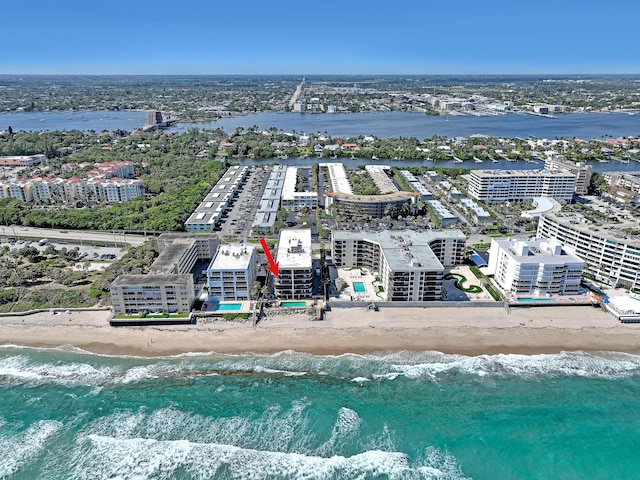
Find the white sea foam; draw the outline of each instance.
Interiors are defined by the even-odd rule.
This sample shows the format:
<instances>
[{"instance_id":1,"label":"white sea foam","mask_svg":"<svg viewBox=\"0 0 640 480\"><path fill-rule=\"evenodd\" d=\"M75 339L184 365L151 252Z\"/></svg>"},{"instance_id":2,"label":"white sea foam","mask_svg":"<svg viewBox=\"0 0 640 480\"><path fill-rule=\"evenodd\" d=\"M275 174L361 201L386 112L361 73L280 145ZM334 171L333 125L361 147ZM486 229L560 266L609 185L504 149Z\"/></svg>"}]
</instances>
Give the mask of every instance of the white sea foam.
<instances>
[{"instance_id":1,"label":"white sea foam","mask_svg":"<svg viewBox=\"0 0 640 480\"><path fill-rule=\"evenodd\" d=\"M48 443L58 432L62 427L62 423L55 421L42 420L37 422L30 426L24 431L10 436L0 436L0 478L6 478L18 471L24 465L28 463L32 459L42 453ZM6 425L4 425L2 430L6 430Z\"/></svg>"},{"instance_id":2,"label":"white sea foam","mask_svg":"<svg viewBox=\"0 0 640 480\"><path fill-rule=\"evenodd\" d=\"M54 382L55 383L93 384L107 380L113 375L113 370L107 367L98 369L86 363L40 363L30 362L26 356L14 356L3 359L0 369L0 378L4 377L15 383L41 384Z\"/></svg>"},{"instance_id":3,"label":"white sea foam","mask_svg":"<svg viewBox=\"0 0 640 480\"><path fill-rule=\"evenodd\" d=\"M640 356L622 353L602 352L597 354L581 352L564 352L557 354L523 355L513 354L482 355L473 357L443 354L438 352L423 352L416 355L409 353L404 359L398 352L386 357L378 357L382 364L379 372L372 375L373 379L395 380L399 377L410 379L422 379L437 381L459 373L472 376L487 377L506 375L516 375L528 378L543 376L593 377L616 378L640 374ZM406 363L394 363L399 360L409 361Z\"/></svg>"},{"instance_id":4,"label":"white sea foam","mask_svg":"<svg viewBox=\"0 0 640 480\"><path fill-rule=\"evenodd\" d=\"M285 376L302 376L307 375L307 372L295 371L282 370L263 367L258 365L252 368L253 371L257 373L277 374L281 374Z\"/></svg>"},{"instance_id":5,"label":"white sea foam","mask_svg":"<svg viewBox=\"0 0 640 480\"><path fill-rule=\"evenodd\" d=\"M453 475L458 469L449 467L449 457L441 455L445 462L438 466L435 453L426 458L424 465L413 465L404 453L373 450L347 457L343 456L322 457L295 453L241 448L228 444L190 442L185 440L163 441L139 438L125 439L96 435L90 435L78 440L84 447L73 449L77 452L72 460L71 479L113 478L142 479L150 478L161 479L174 478L176 472L186 473L190 478L245 479L281 478L286 479L361 479L382 477L392 479L455 479L462 477Z\"/></svg>"},{"instance_id":6,"label":"white sea foam","mask_svg":"<svg viewBox=\"0 0 640 480\"><path fill-rule=\"evenodd\" d=\"M121 411L96 420L84 429L84 435L93 434L118 438L131 438L135 437L152 438L160 440L171 440L184 439L195 441L204 438L216 443L237 445L246 448L264 448L283 451L310 451L313 434L308 422L308 403L304 401L294 401L287 409L279 405L273 405L260 414L249 414L245 416L209 417L182 411L175 407L162 408L149 413L144 408L134 412Z\"/></svg>"},{"instance_id":7,"label":"white sea foam","mask_svg":"<svg viewBox=\"0 0 640 480\"><path fill-rule=\"evenodd\" d=\"M359 433L362 420L355 411L343 406L339 411L336 421L334 424L330 438L322 445L318 448L316 453L321 456L326 456L334 452L339 451L342 446L346 444L353 443L353 440Z\"/></svg>"}]
</instances>

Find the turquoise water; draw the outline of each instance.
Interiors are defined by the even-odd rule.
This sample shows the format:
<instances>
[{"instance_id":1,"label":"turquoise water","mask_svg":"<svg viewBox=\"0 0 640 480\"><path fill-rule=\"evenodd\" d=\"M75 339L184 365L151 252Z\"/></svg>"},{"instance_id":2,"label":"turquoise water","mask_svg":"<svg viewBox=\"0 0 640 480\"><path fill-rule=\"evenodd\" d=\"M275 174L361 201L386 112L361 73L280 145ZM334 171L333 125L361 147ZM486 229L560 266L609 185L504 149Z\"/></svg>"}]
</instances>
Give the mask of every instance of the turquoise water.
<instances>
[{"instance_id":1,"label":"turquoise water","mask_svg":"<svg viewBox=\"0 0 640 480\"><path fill-rule=\"evenodd\" d=\"M517 298L518 302L526 303L547 302L551 302L556 301L552 298L539 298L523 297L519 297Z\"/></svg>"},{"instance_id":2,"label":"turquoise water","mask_svg":"<svg viewBox=\"0 0 640 480\"><path fill-rule=\"evenodd\" d=\"M221 303L216 306L215 311L237 311L242 309L242 304L240 303Z\"/></svg>"},{"instance_id":3,"label":"turquoise water","mask_svg":"<svg viewBox=\"0 0 640 480\"><path fill-rule=\"evenodd\" d=\"M282 301L281 304L282 307L304 307L308 304L304 301Z\"/></svg>"},{"instance_id":4,"label":"turquoise water","mask_svg":"<svg viewBox=\"0 0 640 480\"><path fill-rule=\"evenodd\" d=\"M353 282L354 291L357 293L367 292L365 286L363 282Z\"/></svg>"},{"instance_id":5,"label":"turquoise water","mask_svg":"<svg viewBox=\"0 0 640 480\"><path fill-rule=\"evenodd\" d=\"M15 479L246 479L591 479L636 479L640 470L640 357L621 353L564 353L556 355L502 355L470 357L428 352L400 352L377 355L317 356L288 352L272 355L188 355L166 358L107 357L70 350L48 350L0 347L0 478Z\"/></svg>"}]
</instances>

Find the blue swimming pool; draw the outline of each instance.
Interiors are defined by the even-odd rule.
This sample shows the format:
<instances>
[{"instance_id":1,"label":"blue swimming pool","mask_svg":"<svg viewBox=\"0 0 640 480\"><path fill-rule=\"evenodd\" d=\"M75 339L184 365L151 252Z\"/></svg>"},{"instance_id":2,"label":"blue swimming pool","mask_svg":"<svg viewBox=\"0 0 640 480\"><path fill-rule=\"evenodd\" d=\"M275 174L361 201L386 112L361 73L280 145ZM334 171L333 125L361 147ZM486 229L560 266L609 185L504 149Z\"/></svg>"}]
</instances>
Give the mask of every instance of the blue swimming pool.
<instances>
[{"instance_id":1,"label":"blue swimming pool","mask_svg":"<svg viewBox=\"0 0 640 480\"><path fill-rule=\"evenodd\" d=\"M214 311L238 311L242 309L242 304L240 303L219 303L214 309Z\"/></svg>"},{"instance_id":2,"label":"blue swimming pool","mask_svg":"<svg viewBox=\"0 0 640 480\"><path fill-rule=\"evenodd\" d=\"M281 302L281 307L303 307L307 306L307 302L305 301L285 301Z\"/></svg>"},{"instance_id":3,"label":"blue swimming pool","mask_svg":"<svg viewBox=\"0 0 640 480\"><path fill-rule=\"evenodd\" d=\"M364 282L353 282L354 291L357 293L362 293L366 292L366 288Z\"/></svg>"},{"instance_id":4,"label":"blue swimming pool","mask_svg":"<svg viewBox=\"0 0 640 480\"><path fill-rule=\"evenodd\" d=\"M540 298L524 297L520 297L516 299L519 301L517 302L527 303L548 302L553 302L556 300L552 298Z\"/></svg>"}]
</instances>

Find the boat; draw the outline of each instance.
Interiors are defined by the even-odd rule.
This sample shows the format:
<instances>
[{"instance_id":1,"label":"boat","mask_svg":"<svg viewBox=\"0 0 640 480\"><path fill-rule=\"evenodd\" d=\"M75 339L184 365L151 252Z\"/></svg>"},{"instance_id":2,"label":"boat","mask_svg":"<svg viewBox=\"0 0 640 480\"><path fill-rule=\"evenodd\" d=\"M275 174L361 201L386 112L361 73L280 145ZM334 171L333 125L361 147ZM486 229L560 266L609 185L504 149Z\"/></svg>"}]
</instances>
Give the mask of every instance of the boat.
<instances>
[{"instance_id":1,"label":"boat","mask_svg":"<svg viewBox=\"0 0 640 480\"><path fill-rule=\"evenodd\" d=\"M483 163L483 160L476 157L474 157L474 162L478 164L481 163Z\"/></svg>"},{"instance_id":2,"label":"boat","mask_svg":"<svg viewBox=\"0 0 640 480\"><path fill-rule=\"evenodd\" d=\"M463 163L463 160L460 159L456 157L453 157L453 163Z\"/></svg>"}]
</instances>

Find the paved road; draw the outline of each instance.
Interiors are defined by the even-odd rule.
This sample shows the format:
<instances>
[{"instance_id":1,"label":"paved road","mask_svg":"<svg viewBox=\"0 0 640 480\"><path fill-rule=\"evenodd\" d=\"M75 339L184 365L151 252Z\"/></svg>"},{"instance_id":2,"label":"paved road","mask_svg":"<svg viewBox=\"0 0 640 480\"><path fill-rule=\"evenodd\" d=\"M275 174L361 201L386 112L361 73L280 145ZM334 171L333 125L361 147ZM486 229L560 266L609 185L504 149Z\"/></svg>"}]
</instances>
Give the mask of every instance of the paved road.
<instances>
[{"instance_id":1,"label":"paved road","mask_svg":"<svg viewBox=\"0 0 640 480\"><path fill-rule=\"evenodd\" d=\"M293 107L300 96L302 92L302 90L304 83L304 79L296 88L296 89L293 95L289 101L289 107L293 109Z\"/></svg>"},{"instance_id":2,"label":"paved road","mask_svg":"<svg viewBox=\"0 0 640 480\"><path fill-rule=\"evenodd\" d=\"M1 239L10 238L36 240L44 238L58 240L71 243L89 244L95 242L114 244L126 244L138 246L145 242L149 237L142 235L124 234L121 232L85 230L65 230L15 226L0 226Z\"/></svg>"}]
</instances>

